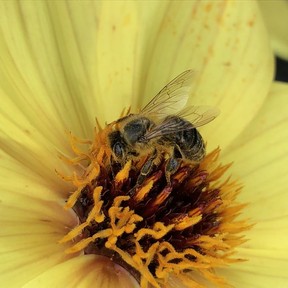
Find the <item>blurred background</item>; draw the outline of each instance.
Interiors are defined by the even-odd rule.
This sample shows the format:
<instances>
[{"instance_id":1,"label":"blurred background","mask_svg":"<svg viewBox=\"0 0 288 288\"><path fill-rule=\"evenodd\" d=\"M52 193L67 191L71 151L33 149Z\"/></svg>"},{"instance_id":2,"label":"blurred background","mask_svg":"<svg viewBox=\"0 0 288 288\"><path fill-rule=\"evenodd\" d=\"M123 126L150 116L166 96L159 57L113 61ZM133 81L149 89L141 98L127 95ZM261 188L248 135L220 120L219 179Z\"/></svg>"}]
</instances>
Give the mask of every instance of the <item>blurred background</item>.
<instances>
[{"instance_id":1,"label":"blurred background","mask_svg":"<svg viewBox=\"0 0 288 288\"><path fill-rule=\"evenodd\" d=\"M275 79L279 81L288 82L288 61L285 61L285 60L278 57L276 57L276 74ZM287 28L287 34L288 32L288 26Z\"/></svg>"}]
</instances>

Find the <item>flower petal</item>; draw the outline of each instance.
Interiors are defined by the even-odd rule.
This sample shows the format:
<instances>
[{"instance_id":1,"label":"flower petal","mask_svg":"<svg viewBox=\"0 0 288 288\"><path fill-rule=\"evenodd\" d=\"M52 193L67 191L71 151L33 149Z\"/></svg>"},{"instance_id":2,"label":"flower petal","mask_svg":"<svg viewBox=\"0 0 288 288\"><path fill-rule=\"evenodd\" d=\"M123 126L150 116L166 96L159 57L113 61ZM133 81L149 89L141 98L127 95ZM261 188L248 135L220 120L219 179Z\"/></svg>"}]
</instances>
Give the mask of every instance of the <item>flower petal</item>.
<instances>
[{"instance_id":1,"label":"flower petal","mask_svg":"<svg viewBox=\"0 0 288 288\"><path fill-rule=\"evenodd\" d=\"M155 14L155 8L162 5L156 2L146 5L123 1L112 2L76 1L33 1L18 2L0 2L1 13L0 54L1 67L0 76L0 90L4 98L11 98L14 105L27 116L30 123L39 131L49 130L47 135L57 142L57 132L60 136L65 128L71 130L78 136L92 137L96 116L102 123L118 118L123 108L131 105L132 100L136 95L134 75L140 73L146 35L151 24L147 25L147 21Z\"/></svg>"},{"instance_id":2,"label":"flower petal","mask_svg":"<svg viewBox=\"0 0 288 288\"><path fill-rule=\"evenodd\" d=\"M262 249L264 250L256 249L246 249L242 248L239 252L239 254L249 260L243 263L237 264L232 265L226 269L221 270L220 274L224 276L230 281L228 282L236 287L262 288L279 287L286 287L288 279L287 272L287 251L283 250L271 249Z\"/></svg>"},{"instance_id":3,"label":"flower petal","mask_svg":"<svg viewBox=\"0 0 288 288\"><path fill-rule=\"evenodd\" d=\"M111 261L107 258L101 256L89 255L83 255L60 264L46 271L42 274L25 285L22 288L45 287L68 287L91 287L112 288L116 287L120 288L139 287L135 279L134 279L122 268Z\"/></svg>"},{"instance_id":4,"label":"flower petal","mask_svg":"<svg viewBox=\"0 0 288 288\"><path fill-rule=\"evenodd\" d=\"M35 143L35 145L27 146L22 143L16 143L12 140L8 139L6 140L0 139L0 148L5 151L0 151L0 175L1 197L6 197L8 192L28 195L39 199L51 201L59 201L60 197L66 198L69 192L73 191L73 186L68 184L59 177L55 171L56 168L57 171L66 175L71 175L71 171L68 170L73 168L71 167L67 167L68 165L58 158L58 154L55 149L54 152L48 150Z\"/></svg>"},{"instance_id":5,"label":"flower petal","mask_svg":"<svg viewBox=\"0 0 288 288\"><path fill-rule=\"evenodd\" d=\"M237 1L185 1L175 2L171 1L167 7L155 39L155 45L152 50L148 50L146 56L147 61L144 62L147 78L145 82L145 97L141 103L144 103L159 91L170 80L186 69L195 69L196 73L194 91L190 100L189 105L214 105L219 107L221 111L221 116L203 129L204 134L209 143L223 148L229 144L248 124L259 109L266 96L272 81L273 69L273 59L264 25L256 3L252 1L247 2Z\"/></svg>"},{"instance_id":6,"label":"flower petal","mask_svg":"<svg viewBox=\"0 0 288 288\"><path fill-rule=\"evenodd\" d=\"M63 209L62 205L52 201L42 200L26 195L8 190L4 194L1 186L0 219L0 224L1 228L0 235L0 264L1 284L5 287L20 287L47 269L72 257L64 254L64 246L56 243L64 236L69 226L70 229L76 225L76 221L72 215ZM41 189L37 192L41 194Z\"/></svg>"},{"instance_id":7,"label":"flower petal","mask_svg":"<svg viewBox=\"0 0 288 288\"><path fill-rule=\"evenodd\" d=\"M1 24L0 37L0 93L1 97L0 118L1 123L0 134L0 148L19 162L40 174L44 179L56 174L52 171L58 166L57 155L58 150L65 153L69 151L67 138L65 130L70 128L79 135L87 133L91 135L93 131L89 125L88 115L82 105L93 98L93 94L89 89L81 60L81 54L77 49L77 42L72 32L74 22L70 20L69 7L63 2L25 1L25 2L12 1L10 2L0 2L0 13ZM95 11L85 4L82 9L77 6L78 11L88 10L86 17L81 18L90 21L95 15L88 11ZM90 25L88 29L81 29L93 38L91 30L95 30L95 25ZM65 37L61 35L60 27L65 30ZM70 41L66 40L69 34L71 37ZM62 45L64 41L68 46ZM64 22L59 23L57 19ZM66 48L69 52L65 53Z\"/></svg>"},{"instance_id":8,"label":"flower petal","mask_svg":"<svg viewBox=\"0 0 288 288\"><path fill-rule=\"evenodd\" d=\"M287 114L288 92L288 85L281 83L275 83L266 101L256 117L242 134L231 144L222 158L224 162L229 162L233 161L236 163L231 167L235 176L240 178L244 183L245 187L241 196L245 201L254 202L251 210L256 218L269 220L272 212L269 208L269 216L258 212L263 209L263 204L275 206L275 211L275 216L281 214L286 211L285 204L281 201L275 201L280 197L285 197L285 192L288 188L288 182L287 178L288 168L287 164L288 156L288 132L287 128L288 122ZM259 210L255 210L254 204L258 205Z\"/></svg>"},{"instance_id":9,"label":"flower petal","mask_svg":"<svg viewBox=\"0 0 288 288\"><path fill-rule=\"evenodd\" d=\"M40 131L44 128L63 133L63 127L71 127L71 122L76 132L85 131L85 121L87 121L87 114L83 108L83 98L78 95L85 95L88 102L91 93L82 94L85 89L89 91L89 87L84 74L79 51L75 51L78 44L73 36L72 24L69 20L68 8L63 2L58 5L53 2L37 1L13 2L1 2L1 39L0 44L1 57L1 79L0 86L5 94L18 109L23 111L30 122ZM61 28L66 29L66 33L61 34ZM67 35L71 36L72 40L67 42ZM69 47L68 53L64 40ZM87 13L86 20L91 14ZM62 22L57 22L55 18Z\"/></svg>"},{"instance_id":10,"label":"flower petal","mask_svg":"<svg viewBox=\"0 0 288 288\"><path fill-rule=\"evenodd\" d=\"M288 59L288 35L287 31L288 23L288 2L284 0L270 1L265 1L261 0L263 1L258 1L259 5L261 11L271 39L273 49L277 55L285 59Z\"/></svg>"},{"instance_id":11,"label":"flower petal","mask_svg":"<svg viewBox=\"0 0 288 288\"><path fill-rule=\"evenodd\" d=\"M238 268L241 270L235 272L235 281L244 284L241 279L245 279L246 286L253 287L268 287L275 286L284 287L288 280L287 274L288 248L288 216L287 209L288 193L287 195L288 183L287 175L288 173L288 147L287 143L288 139L288 132L287 128L288 122L287 114L288 92L288 84L275 83L267 100L257 116L250 125L231 145L223 157L224 162L235 161L234 165L231 167L234 176L239 177L245 186L239 196L239 200L250 203L245 210L243 217L250 217L252 221L256 223L254 227L246 235L249 241L243 245L240 251L241 256L250 260L246 263L242 263ZM232 277L229 269L229 275Z\"/></svg>"}]
</instances>

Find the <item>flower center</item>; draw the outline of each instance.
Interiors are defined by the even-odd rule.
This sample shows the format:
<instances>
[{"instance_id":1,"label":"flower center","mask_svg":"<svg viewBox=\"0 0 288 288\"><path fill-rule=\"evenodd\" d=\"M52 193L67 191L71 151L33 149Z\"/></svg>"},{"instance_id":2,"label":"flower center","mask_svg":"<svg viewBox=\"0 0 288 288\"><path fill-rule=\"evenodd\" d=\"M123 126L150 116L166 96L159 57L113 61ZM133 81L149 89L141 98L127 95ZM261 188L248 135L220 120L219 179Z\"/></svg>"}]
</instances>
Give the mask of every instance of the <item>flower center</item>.
<instances>
[{"instance_id":1,"label":"flower center","mask_svg":"<svg viewBox=\"0 0 288 288\"><path fill-rule=\"evenodd\" d=\"M245 221L239 221L235 219L239 212L246 204L235 204L235 199L240 190L240 186L229 180L221 181L222 176L230 165L221 166L217 161L220 152L218 148L208 155L198 164L194 164L187 160L183 159L175 171L167 176L167 156L165 151L161 151L162 157L147 170L147 164L151 159L151 155L145 155L133 160L127 161L124 165L111 161L110 152L101 140L103 136L103 131L98 131L95 140L88 152L84 153L77 149L74 142L72 146L77 156L71 163L78 164L86 161L86 165L82 175L75 174L71 177L63 177L76 185L76 191L67 199L66 208L72 208L79 219L79 225L69 232L60 242L74 241L72 245L66 252L71 253L82 251L86 254L105 255L128 270L140 283L141 287L160 287L167 282L170 275L174 274L188 287L202 287L192 276L191 271L196 272L202 277L220 286L225 284L225 280L215 274L214 268L242 260L232 258L234 248L245 241L239 233L250 227Z\"/></svg>"}]
</instances>

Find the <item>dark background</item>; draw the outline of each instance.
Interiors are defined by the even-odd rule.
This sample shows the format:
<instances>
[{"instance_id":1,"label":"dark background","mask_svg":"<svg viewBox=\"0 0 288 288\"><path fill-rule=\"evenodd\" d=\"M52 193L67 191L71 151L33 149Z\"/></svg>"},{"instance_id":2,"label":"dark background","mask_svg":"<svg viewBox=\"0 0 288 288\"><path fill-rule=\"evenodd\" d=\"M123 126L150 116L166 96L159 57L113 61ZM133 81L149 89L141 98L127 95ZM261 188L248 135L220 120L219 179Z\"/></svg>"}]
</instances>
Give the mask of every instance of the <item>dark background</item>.
<instances>
[{"instance_id":1,"label":"dark background","mask_svg":"<svg viewBox=\"0 0 288 288\"><path fill-rule=\"evenodd\" d=\"M276 57L276 74L275 78L277 81L288 82L288 61L286 61L280 58Z\"/></svg>"}]
</instances>

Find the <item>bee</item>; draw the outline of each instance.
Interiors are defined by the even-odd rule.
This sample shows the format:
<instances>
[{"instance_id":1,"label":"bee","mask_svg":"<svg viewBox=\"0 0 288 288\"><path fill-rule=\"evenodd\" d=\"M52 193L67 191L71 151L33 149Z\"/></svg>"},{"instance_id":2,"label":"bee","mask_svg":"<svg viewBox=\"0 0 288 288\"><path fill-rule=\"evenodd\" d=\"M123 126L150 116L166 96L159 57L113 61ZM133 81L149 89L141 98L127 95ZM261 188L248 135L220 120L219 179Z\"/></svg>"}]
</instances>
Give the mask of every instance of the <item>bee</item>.
<instances>
[{"instance_id":1,"label":"bee","mask_svg":"<svg viewBox=\"0 0 288 288\"><path fill-rule=\"evenodd\" d=\"M167 161L165 170L167 178L177 170L182 160L190 161L192 163L199 163L205 155L205 144L202 137L197 128L208 123L214 119L219 113L218 109L205 106L190 106L185 108L189 95L191 91L194 72L191 70L187 70L178 76L168 84L137 114L130 114L115 121L109 125L110 129L108 136L108 145L111 150L113 160L123 165L129 160L136 160L145 155L150 155L143 167L141 173L143 177L149 173L152 166L165 157Z\"/></svg>"}]
</instances>

